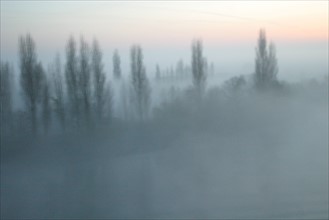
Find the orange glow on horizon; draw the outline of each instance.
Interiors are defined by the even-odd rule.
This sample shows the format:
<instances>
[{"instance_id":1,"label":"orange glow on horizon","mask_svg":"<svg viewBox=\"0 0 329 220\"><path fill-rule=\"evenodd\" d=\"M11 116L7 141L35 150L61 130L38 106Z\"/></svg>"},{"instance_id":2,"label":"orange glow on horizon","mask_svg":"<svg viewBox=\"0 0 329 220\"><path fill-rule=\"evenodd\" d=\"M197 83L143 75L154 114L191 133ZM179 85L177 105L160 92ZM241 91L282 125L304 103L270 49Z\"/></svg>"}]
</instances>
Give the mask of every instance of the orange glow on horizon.
<instances>
[{"instance_id":1,"label":"orange glow on horizon","mask_svg":"<svg viewBox=\"0 0 329 220\"><path fill-rule=\"evenodd\" d=\"M1 45L8 47L12 50L16 47L18 36L30 32L43 45L50 47L64 45L68 36L72 34L77 37L84 35L87 39L95 37L107 45L130 45L134 43L153 45L170 45L189 44L192 39L201 38L206 42L212 44L230 42L253 42L257 39L259 28L265 28L269 39L275 41L328 41L328 1L263 1L229 2L223 1L215 2L209 1L199 2L64 2L60 4L53 2L7 2L1 2Z\"/></svg>"}]
</instances>

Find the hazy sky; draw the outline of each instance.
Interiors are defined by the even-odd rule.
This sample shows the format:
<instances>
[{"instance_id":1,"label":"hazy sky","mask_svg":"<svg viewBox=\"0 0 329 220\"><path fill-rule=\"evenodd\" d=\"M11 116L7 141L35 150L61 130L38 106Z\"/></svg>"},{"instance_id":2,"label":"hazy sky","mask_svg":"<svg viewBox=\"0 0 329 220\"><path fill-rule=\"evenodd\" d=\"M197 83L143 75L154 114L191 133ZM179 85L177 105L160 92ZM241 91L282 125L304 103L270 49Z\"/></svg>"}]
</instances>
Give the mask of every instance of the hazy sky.
<instances>
[{"instance_id":1,"label":"hazy sky","mask_svg":"<svg viewBox=\"0 0 329 220\"><path fill-rule=\"evenodd\" d=\"M233 71L238 71L246 66L252 66L255 44L258 32L261 27L266 28L268 37L276 43L282 57L290 57L292 48L298 48L298 55L318 58L323 62L328 56L328 1L216 1L203 2L173 1L168 2L96 1L1 1L1 56L3 60L17 61L17 45L19 34L31 33L36 42L39 57L47 61L57 52L63 53L69 34L77 38L83 35L89 42L94 36L100 41L104 54L104 58L109 61L114 48L118 48L120 53L124 56L129 54L129 47L134 43L140 43L144 50L146 60L151 67L158 62L169 65L182 57L188 63L191 39L202 38L205 46L205 53L208 53L209 59L215 62L234 60L239 61L239 68ZM288 54L283 51L287 50Z\"/></svg>"}]
</instances>

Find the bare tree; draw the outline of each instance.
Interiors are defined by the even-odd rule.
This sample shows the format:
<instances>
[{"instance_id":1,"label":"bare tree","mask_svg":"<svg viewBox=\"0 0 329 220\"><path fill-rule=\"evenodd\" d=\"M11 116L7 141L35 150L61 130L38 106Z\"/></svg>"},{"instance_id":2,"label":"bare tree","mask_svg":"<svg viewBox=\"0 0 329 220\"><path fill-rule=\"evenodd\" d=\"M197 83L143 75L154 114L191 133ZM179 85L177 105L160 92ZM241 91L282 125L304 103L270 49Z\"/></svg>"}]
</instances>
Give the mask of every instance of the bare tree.
<instances>
[{"instance_id":1,"label":"bare tree","mask_svg":"<svg viewBox=\"0 0 329 220\"><path fill-rule=\"evenodd\" d=\"M59 55L57 55L55 59L55 62L50 71L52 76L53 84L53 90L54 94L53 95L54 109L63 129L65 130L66 128L66 124L65 105L64 94L64 90L63 86L64 86L62 77L61 64Z\"/></svg>"},{"instance_id":2,"label":"bare tree","mask_svg":"<svg viewBox=\"0 0 329 220\"><path fill-rule=\"evenodd\" d=\"M260 29L259 36L256 49L255 70L255 76L254 74L255 81L255 85L257 89L262 89L270 87L268 86L273 86L277 81L277 77L278 69L277 62L275 46L271 42L268 49L267 46L266 33L264 29Z\"/></svg>"},{"instance_id":3,"label":"bare tree","mask_svg":"<svg viewBox=\"0 0 329 220\"><path fill-rule=\"evenodd\" d=\"M10 66L8 62L5 63L1 62L0 75L0 102L1 118L0 117L1 122L0 124L1 137L4 133L9 134L12 129L12 112L13 84L13 70L11 66Z\"/></svg>"},{"instance_id":4,"label":"bare tree","mask_svg":"<svg viewBox=\"0 0 329 220\"><path fill-rule=\"evenodd\" d=\"M138 45L133 45L131 48L131 69L132 91L132 101L134 101L137 115L140 120L143 120L147 118L150 102L150 88L148 79L146 75L146 71L143 62L143 56L141 47Z\"/></svg>"},{"instance_id":5,"label":"bare tree","mask_svg":"<svg viewBox=\"0 0 329 220\"><path fill-rule=\"evenodd\" d=\"M32 125L32 130L34 134L37 134L37 103L40 97L41 91L41 84L42 80L43 70L41 63L37 64L37 58L34 40L32 38L29 33L24 37L20 37L19 42L19 53L20 69L21 73L20 77L20 81L23 93L23 97L25 101L27 109L29 113Z\"/></svg>"},{"instance_id":6,"label":"bare tree","mask_svg":"<svg viewBox=\"0 0 329 220\"><path fill-rule=\"evenodd\" d=\"M121 64L120 57L118 51L119 50L115 50L113 56L113 74L115 79L120 79L121 77L121 69L120 62Z\"/></svg>"},{"instance_id":7,"label":"bare tree","mask_svg":"<svg viewBox=\"0 0 329 220\"><path fill-rule=\"evenodd\" d=\"M113 94L111 84L112 83L109 82L105 83L104 98L103 116L107 118L107 119L111 119L112 115L113 107Z\"/></svg>"},{"instance_id":8,"label":"bare tree","mask_svg":"<svg viewBox=\"0 0 329 220\"><path fill-rule=\"evenodd\" d=\"M50 97L50 90L48 81L46 75L44 75L44 80L43 78L44 86L43 84L42 102L42 113L43 125L45 133L46 134L47 134L50 126L51 120L51 114Z\"/></svg>"},{"instance_id":9,"label":"bare tree","mask_svg":"<svg viewBox=\"0 0 329 220\"><path fill-rule=\"evenodd\" d=\"M197 97L201 98L204 92L206 84L206 77L207 79L206 70L207 63L206 60L203 56L203 49L201 40L196 40L192 42L192 67L193 83L197 93Z\"/></svg>"},{"instance_id":10,"label":"bare tree","mask_svg":"<svg viewBox=\"0 0 329 220\"><path fill-rule=\"evenodd\" d=\"M128 94L129 94L127 89L125 80L123 80L121 86L120 91L121 105L121 109L122 115L124 120L128 120L130 115L130 107L129 103Z\"/></svg>"},{"instance_id":11,"label":"bare tree","mask_svg":"<svg viewBox=\"0 0 329 220\"><path fill-rule=\"evenodd\" d=\"M104 107L106 99L106 87L105 89L106 76L103 69L102 57L102 53L98 44L97 40L93 40L92 55L92 63L91 65L93 74L94 90L95 105L96 115L97 116L99 120L101 120L103 116Z\"/></svg>"},{"instance_id":12,"label":"bare tree","mask_svg":"<svg viewBox=\"0 0 329 220\"><path fill-rule=\"evenodd\" d=\"M70 109L71 117L74 121L76 125L79 125L80 113L80 104L78 86L79 83L78 72L77 58L76 51L76 43L73 37L70 37L67 44L66 51L66 56L65 73L67 89L67 93L69 100Z\"/></svg>"},{"instance_id":13,"label":"bare tree","mask_svg":"<svg viewBox=\"0 0 329 220\"><path fill-rule=\"evenodd\" d=\"M79 67L79 84L78 84L81 97L82 106L84 114L84 119L87 124L85 125L90 126L91 120L90 116L91 102L91 94L90 65L90 54L88 45L82 37L81 37L80 42L80 46Z\"/></svg>"}]
</instances>

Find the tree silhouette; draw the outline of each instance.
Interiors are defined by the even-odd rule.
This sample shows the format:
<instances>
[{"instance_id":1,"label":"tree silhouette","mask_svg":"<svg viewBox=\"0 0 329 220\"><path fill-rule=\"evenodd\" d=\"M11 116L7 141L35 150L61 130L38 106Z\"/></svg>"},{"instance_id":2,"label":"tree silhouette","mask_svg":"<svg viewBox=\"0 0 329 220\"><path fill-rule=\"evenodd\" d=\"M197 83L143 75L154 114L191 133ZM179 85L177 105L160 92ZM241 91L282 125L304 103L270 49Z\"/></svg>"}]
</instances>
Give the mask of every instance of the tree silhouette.
<instances>
[{"instance_id":1,"label":"tree silhouette","mask_svg":"<svg viewBox=\"0 0 329 220\"><path fill-rule=\"evenodd\" d=\"M161 78L161 73L160 68L158 64L156 64L156 71L155 76L156 80L160 80Z\"/></svg>"},{"instance_id":2,"label":"tree silhouette","mask_svg":"<svg viewBox=\"0 0 329 220\"><path fill-rule=\"evenodd\" d=\"M182 78L184 70L184 63L182 59L181 59L177 62L176 67L176 74L177 78Z\"/></svg>"},{"instance_id":3,"label":"tree silhouette","mask_svg":"<svg viewBox=\"0 0 329 220\"><path fill-rule=\"evenodd\" d=\"M10 66L8 62L1 62L0 75L0 83L1 81L0 90L0 104L1 116L0 120L1 120L0 126L1 136L5 133L3 132L9 133L12 129L12 116L13 90L13 70L11 66Z\"/></svg>"},{"instance_id":4,"label":"tree silhouette","mask_svg":"<svg viewBox=\"0 0 329 220\"><path fill-rule=\"evenodd\" d=\"M131 47L131 67L132 93L132 101L135 102L136 112L139 119L142 120L146 119L148 113L150 102L150 88L148 78L147 79L145 68L143 62L143 56L141 47L137 45L135 45Z\"/></svg>"},{"instance_id":5,"label":"tree silhouette","mask_svg":"<svg viewBox=\"0 0 329 220\"><path fill-rule=\"evenodd\" d=\"M81 98L81 103L84 115L84 120L86 123L87 128L91 125L91 117L90 113L91 107L91 95L90 64L90 53L89 48L87 42L86 43L82 36L80 42L80 46L79 67L79 84L78 82L79 91Z\"/></svg>"},{"instance_id":6,"label":"tree silhouette","mask_svg":"<svg viewBox=\"0 0 329 220\"><path fill-rule=\"evenodd\" d=\"M45 133L46 134L47 134L50 126L51 118L51 113L50 96L50 89L48 81L46 75L44 75L43 84L42 101L42 113L43 125Z\"/></svg>"},{"instance_id":7,"label":"tree silhouette","mask_svg":"<svg viewBox=\"0 0 329 220\"><path fill-rule=\"evenodd\" d=\"M192 68L193 82L198 98L202 98L205 89L207 76L206 73L206 60L203 56L203 48L201 40L194 40L192 43Z\"/></svg>"},{"instance_id":8,"label":"tree silhouette","mask_svg":"<svg viewBox=\"0 0 329 220\"><path fill-rule=\"evenodd\" d=\"M119 50L115 50L113 56L113 74L115 79L120 79L121 77L121 68L120 63L121 65L120 57L118 51Z\"/></svg>"},{"instance_id":9,"label":"tree silhouette","mask_svg":"<svg viewBox=\"0 0 329 220\"><path fill-rule=\"evenodd\" d=\"M122 115L124 120L128 120L131 114L130 104L129 99L129 91L126 85L126 83L124 79L121 85L120 92L121 109Z\"/></svg>"},{"instance_id":10,"label":"tree silhouette","mask_svg":"<svg viewBox=\"0 0 329 220\"><path fill-rule=\"evenodd\" d=\"M35 47L35 43L30 34L27 34L25 37L21 36L19 40L19 53L20 69L21 73L20 77L20 81L23 93L23 97L28 111L29 113L32 126L32 130L34 134L37 134L37 103L39 100L41 92L41 84L42 80L43 70L41 63L37 63L37 56Z\"/></svg>"},{"instance_id":11,"label":"tree silhouette","mask_svg":"<svg viewBox=\"0 0 329 220\"><path fill-rule=\"evenodd\" d=\"M106 99L106 95L105 86L106 76L103 69L102 57L102 53L101 51L97 40L93 40L92 55L92 61L91 65L93 74L93 79L94 87L93 85L94 90L95 106L96 115L99 120L101 120L103 116L104 107Z\"/></svg>"},{"instance_id":12,"label":"tree silhouette","mask_svg":"<svg viewBox=\"0 0 329 220\"><path fill-rule=\"evenodd\" d=\"M77 60L76 49L76 43L73 37L71 36L68 41L66 48L66 58L65 73L67 89L67 92L70 110L71 117L75 124L75 125L79 125L80 113L80 103L79 96L78 83L79 85L78 72Z\"/></svg>"},{"instance_id":13,"label":"tree silhouette","mask_svg":"<svg viewBox=\"0 0 329 220\"><path fill-rule=\"evenodd\" d=\"M255 81L255 85L257 89L265 89L270 87L276 84L277 82L277 76L278 70L276 54L275 46L272 42L267 49L267 44L266 33L264 29L260 29L259 36L256 49L255 70L255 76L254 74Z\"/></svg>"},{"instance_id":14,"label":"tree silhouette","mask_svg":"<svg viewBox=\"0 0 329 220\"><path fill-rule=\"evenodd\" d=\"M52 99L54 103L54 107L55 113L60 121L61 125L64 130L66 129L66 119L64 94L64 90L63 86L64 86L62 75L60 58L59 55L57 55L54 63L51 67L50 72L52 76L53 88L53 97Z\"/></svg>"}]
</instances>

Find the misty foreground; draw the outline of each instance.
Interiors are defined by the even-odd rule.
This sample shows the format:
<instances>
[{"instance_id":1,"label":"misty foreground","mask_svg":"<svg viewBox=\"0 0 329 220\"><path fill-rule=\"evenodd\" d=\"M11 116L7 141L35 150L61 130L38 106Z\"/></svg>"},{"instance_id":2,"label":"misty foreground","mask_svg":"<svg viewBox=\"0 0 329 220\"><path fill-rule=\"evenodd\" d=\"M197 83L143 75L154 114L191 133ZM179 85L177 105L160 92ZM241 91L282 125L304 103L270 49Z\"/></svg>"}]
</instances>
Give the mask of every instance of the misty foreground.
<instances>
[{"instance_id":1,"label":"misty foreground","mask_svg":"<svg viewBox=\"0 0 329 220\"><path fill-rule=\"evenodd\" d=\"M111 125L100 125L91 133L54 134L47 137L39 137L37 141L23 136L13 139L3 139L1 149L1 218L177 218L328 218L328 84L301 87L277 92L271 92L260 95L252 91L237 93L228 98L218 89L210 89L204 99L197 105L189 98L188 91L176 96L155 110L152 120L141 122L131 122L113 118Z\"/></svg>"}]
</instances>

